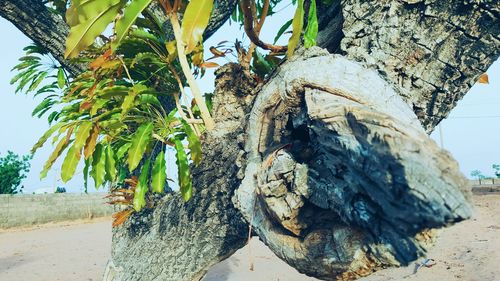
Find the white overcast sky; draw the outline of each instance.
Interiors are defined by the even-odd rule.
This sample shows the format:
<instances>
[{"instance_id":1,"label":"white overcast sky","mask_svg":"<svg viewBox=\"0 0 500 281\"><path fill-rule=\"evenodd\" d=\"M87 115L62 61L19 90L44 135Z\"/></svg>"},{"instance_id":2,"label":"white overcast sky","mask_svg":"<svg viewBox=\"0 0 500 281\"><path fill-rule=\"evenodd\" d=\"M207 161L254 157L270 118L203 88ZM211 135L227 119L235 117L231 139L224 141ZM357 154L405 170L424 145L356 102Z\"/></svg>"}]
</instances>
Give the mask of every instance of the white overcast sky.
<instances>
[{"instance_id":1,"label":"white overcast sky","mask_svg":"<svg viewBox=\"0 0 500 281\"><path fill-rule=\"evenodd\" d=\"M487 72L490 79L490 85L476 84L452 112L449 118L441 122L444 148L450 151L459 163L462 171L468 176L472 170L479 169L486 175L493 175L491 165L500 162L500 65L497 61ZM4 41L0 46L0 52L2 59L0 65L0 118L1 122L0 135L0 155L5 155L7 149L19 154L28 154L32 146L49 127L45 118L39 119L31 117L31 111L42 99L22 94L14 94L14 87L8 83L14 74L9 71L23 54L22 48L29 44L31 41L6 20L0 17L0 32ZM79 192L83 190L81 173L69 182L64 185L59 178L61 160L52 167L56 168L48 174L47 178L41 181L38 176L44 163L51 151L50 145L46 145L33 156L31 171L23 183L26 193L30 193L39 188L51 188L55 186L65 186L69 192ZM242 41L240 29L234 25L230 26L226 25L224 29L206 43L206 46L216 45L219 41L228 40L233 41L238 36ZM275 30L279 29L284 20L282 15L266 20L266 27ZM213 73L208 73L201 85L205 93L213 90ZM439 129L430 136L440 144ZM275 31L263 35L265 40L272 41ZM223 65L224 60L218 62Z\"/></svg>"}]
</instances>

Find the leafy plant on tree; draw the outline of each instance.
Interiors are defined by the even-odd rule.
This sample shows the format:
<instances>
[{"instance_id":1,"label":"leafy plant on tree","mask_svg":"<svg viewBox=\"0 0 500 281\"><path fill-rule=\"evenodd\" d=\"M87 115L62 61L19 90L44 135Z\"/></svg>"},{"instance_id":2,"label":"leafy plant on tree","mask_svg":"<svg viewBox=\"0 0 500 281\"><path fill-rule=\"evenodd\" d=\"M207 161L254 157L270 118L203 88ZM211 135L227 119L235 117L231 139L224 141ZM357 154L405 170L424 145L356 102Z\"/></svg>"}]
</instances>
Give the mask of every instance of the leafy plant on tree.
<instances>
[{"instance_id":1,"label":"leafy plant on tree","mask_svg":"<svg viewBox=\"0 0 500 281\"><path fill-rule=\"evenodd\" d=\"M8 150L7 155L0 157L0 194L13 194L22 193L23 186L20 185L22 181L26 176L30 169L30 165L29 161L33 158L29 154L21 157L13 152Z\"/></svg>"},{"instance_id":2,"label":"leafy plant on tree","mask_svg":"<svg viewBox=\"0 0 500 281\"><path fill-rule=\"evenodd\" d=\"M215 125L210 113L210 100L203 97L195 79L196 74L203 73L206 67L215 67L219 65L203 60L203 32L207 26L214 4L214 0L170 1L158 1L170 20L174 37L169 39L160 21L151 14L140 16L153 1L149 0L126 1L121 0L92 0L88 1L72 1L70 8L54 2L55 12L65 12L63 16L71 28L67 41L66 58L72 58L75 62L88 64L88 70L72 79L59 65L47 70L42 61L47 52L36 46L26 47L26 54L14 69L20 72L10 81L17 84L17 91L32 92L35 96L45 94L44 100L33 110L33 115L39 117L47 114L49 123L54 123L33 147L33 153L51 138L56 147L41 171L41 178L45 177L57 159L65 154L61 170L61 178L65 183L72 178L80 161L85 163L83 173L86 190L89 176L93 178L96 188L107 184L111 186L111 203L131 206L116 215L117 221L123 221L133 211L139 211L148 205L148 193L164 193L167 178L165 156L167 147L175 150L180 191L186 201L192 196L192 188L189 163L198 164L201 160L201 146L199 138L205 130L211 130ZM239 47L237 51L245 53L239 60L248 70L263 78L284 58L285 52L289 57L298 45L303 31L306 47L313 47L318 30L314 0L310 2L308 22L304 32L304 2L300 0L294 17L291 21L293 31L288 46L276 46L262 42L258 36L267 15L273 14L273 9L279 1L240 1L239 19L252 42L247 51ZM192 102L182 104L180 99L186 99L185 86L189 86L194 98ZM114 25L114 35L109 38L101 34L112 21ZM168 113L160 100L174 100L175 108ZM210 49L215 57L225 56L224 52ZM278 33L277 38L283 34L290 24L285 24ZM257 51L258 47L272 52L265 56ZM45 85L41 86L41 81L50 81ZM181 22L178 13L183 14Z\"/></svg>"}]
</instances>

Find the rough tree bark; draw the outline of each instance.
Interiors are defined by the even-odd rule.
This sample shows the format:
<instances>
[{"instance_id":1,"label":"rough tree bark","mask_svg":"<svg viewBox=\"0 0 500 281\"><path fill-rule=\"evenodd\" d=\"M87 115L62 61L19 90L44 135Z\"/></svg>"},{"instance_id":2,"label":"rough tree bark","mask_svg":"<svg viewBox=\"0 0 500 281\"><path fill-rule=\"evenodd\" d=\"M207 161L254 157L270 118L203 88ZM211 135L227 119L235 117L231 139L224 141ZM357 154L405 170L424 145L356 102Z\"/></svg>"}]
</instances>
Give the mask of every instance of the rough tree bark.
<instances>
[{"instance_id":1,"label":"rough tree bark","mask_svg":"<svg viewBox=\"0 0 500 281\"><path fill-rule=\"evenodd\" d=\"M500 4L495 0L466 0L462 1L406 0L386 1L344 0L335 2L331 7L318 10L325 12L320 17L320 29L319 42L321 46L345 55L354 60L364 62L369 66L379 70L386 80L398 86L401 95L412 107L428 133L445 117L476 81L479 74L484 73L487 69L499 56L500 35ZM343 27L337 29L331 26Z\"/></svg>"},{"instance_id":2,"label":"rough tree bark","mask_svg":"<svg viewBox=\"0 0 500 281\"><path fill-rule=\"evenodd\" d=\"M469 218L472 209L467 202L467 181L459 171L457 164L447 152L443 151L428 137L411 109L393 89L374 71L340 56L333 56L310 49L299 57L284 64L259 93L250 115L246 143L247 163L244 180L236 192L236 206L252 225L256 232L275 253L301 272L327 280L335 278L346 280L357 278L383 267L405 265L423 255L432 241L432 229L441 227Z\"/></svg>"},{"instance_id":3,"label":"rough tree bark","mask_svg":"<svg viewBox=\"0 0 500 281\"><path fill-rule=\"evenodd\" d=\"M56 14L49 11L45 6L41 0L0 0L0 15L11 22L21 31L38 45L47 49L61 65L71 73L76 74L81 72L85 69L83 65L73 64L64 59L65 43L67 34L69 33L69 28L62 18Z\"/></svg>"},{"instance_id":4,"label":"rough tree bark","mask_svg":"<svg viewBox=\"0 0 500 281\"><path fill-rule=\"evenodd\" d=\"M244 129L246 125L246 119L255 94L253 90L256 84L250 77L246 76L238 65L228 65L217 71L217 93L214 97L214 119L218 125L206 137L203 148L203 158L210 161L204 161L192 171L194 191L192 199L186 204L179 194L172 194L165 197L152 212L141 212L125 223L123 227L114 230L112 258L105 274L104 280L198 280L202 278L210 266L228 257L246 243L248 229L241 214L232 205L231 199L239 183L238 174L241 161L241 153Z\"/></svg>"},{"instance_id":5,"label":"rough tree bark","mask_svg":"<svg viewBox=\"0 0 500 281\"><path fill-rule=\"evenodd\" d=\"M466 219L470 214L467 184L455 161L426 136L445 117L476 80L499 55L499 4L495 0L475 1L454 1L408 0L386 1L344 0L319 9L320 31L318 43L337 56L318 49L301 51L277 70L264 85L258 85L236 65L222 67L217 75L214 109L217 128L204 139L204 162L193 170L195 195L191 202L183 203L178 195L169 194L159 202L154 210L145 210L114 231L113 255L106 272L105 280L199 280L210 266L225 258L245 244L248 225L276 254L301 272L327 280L351 280L388 266L405 265L422 255L435 238L435 229ZM0 1L14 5L18 1Z\"/></svg>"}]
</instances>

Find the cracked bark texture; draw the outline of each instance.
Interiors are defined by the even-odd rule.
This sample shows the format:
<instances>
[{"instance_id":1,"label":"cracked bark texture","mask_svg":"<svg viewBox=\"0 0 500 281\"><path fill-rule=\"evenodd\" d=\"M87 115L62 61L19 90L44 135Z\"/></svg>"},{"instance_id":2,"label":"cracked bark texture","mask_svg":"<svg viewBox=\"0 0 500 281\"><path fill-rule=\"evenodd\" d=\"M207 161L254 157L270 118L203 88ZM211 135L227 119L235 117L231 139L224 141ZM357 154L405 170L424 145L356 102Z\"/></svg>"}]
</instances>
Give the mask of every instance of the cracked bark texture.
<instances>
[{"instance_id":1,"label":"cracked bark texture","mask_svg":"<svg viewBox=\"0 0 500 281\"><path fill-rule=\"evenodd\" d=\"M423 255L435 236L432 229L446 226L471 217L468 184L451 155L441 149L429 138L412 110L391 86L373 70L340 56L333 56L312 47L311 49L282 65L275 75L259 92L250 115L245 146L247 157L244 180L236 192L235 204L259 236L276 254L302 273L326 280L353 280L385 267L406 265Z\"/></svg>"},{"instance_id":2,"label":"cracked bark texture","mask_svg":"<svg viewBox=\"0 0 500 281\"><path fill-rule=\"evenodd\" d=\"M329 49L346 55L352 59L366 63L371 67L378 69L387 79L400 88L401 94L412 107L428 133L443 119L447 117L456 104L467 92L477 79L500 55L500 3L495 0L456 0L446 1L424 0L372 1L364 0L344 0L327 9L318 9L325 12L320 15L320 39L325 38L329 40L319 40L320 45ZM332 24L336 24L338 30L342 29L342 34L332 32Z\"/></svg>"},{"instance_id":3,"label":"cracked bark texture","mask_svg":"<svg viewBox=\"0 0 500 281\"><path fill-rule=\"evenodd\" d=\"M179 194L170 194L163 198L153 210L147 210L135 215L123 225L114 230L113 236L112 259L108 265L104 280L162 280L183 281L200 280L212 265L228 257L247 242L248 227L242 216L233 206L231 198L240 181L237 176L240 167L234 164L241 160L241 146L242 136L251 102L254 97L253 89L256 83L243 73L239 65L230 64L218 70L217 83L214 99L214 117L217 122L216 128L207 134L203 146L203 162L192 170L194 197L186 204Z\"/></svg>"}]
</instances>

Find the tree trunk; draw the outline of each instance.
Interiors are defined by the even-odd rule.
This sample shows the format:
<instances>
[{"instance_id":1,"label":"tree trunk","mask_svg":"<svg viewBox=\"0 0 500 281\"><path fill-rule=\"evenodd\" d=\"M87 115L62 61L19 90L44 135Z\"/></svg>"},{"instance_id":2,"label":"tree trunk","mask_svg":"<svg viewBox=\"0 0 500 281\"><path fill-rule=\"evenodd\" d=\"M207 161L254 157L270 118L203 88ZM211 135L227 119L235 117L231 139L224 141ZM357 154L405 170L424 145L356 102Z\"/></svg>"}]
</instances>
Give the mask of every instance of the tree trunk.
<instances>
[{"instance_id":1,"label":"tree trunk","mask_svg":"<svg viewBox=\"0 0 500 281\"><path fill-rule=\"evenodd\" d=\"M332 55L318 48L302 51L285 63L262 85L258 85L236 65L228 65L218 71L213 113L218 127L206 135L203 143L204 161L192 171L195 189L193 199L185 204L177 194L168 194L151 210L144 210L114 231L112 258L108 265L105 280L200 280L210 266L227 257L246 243L249 226L276 254L301 272L326 280L352 280L384 267L405 265L423 255L435 238L436 229L469 218L471 210L467 183L451 156L426 136L451 110L477 79L499 55L499 6L497 1L451 1L409 0L387 1L344 0L320 9L319 44L337 55ZM16 6L17 1L0 1Z\"/></svg>"},{"instance_id":2,"label":"tree trunk","mask_svg":"<svg viewBox=\"0 0 500 281\"><path fill-rule=\"evenodd\" d=\"M245 244L248 237L248 228L242 216L232 205L231 199L240 182L238 175L241 158L243 136L247 116L255 94L253 90L256 84L251 78L244 74L238 65L230 64L217 71L217 85L214 100L214 119L217 123L217 127L205 136L203 148L203 162L192 170L193 184L193 198L185 204L180 194L169 194L152 210L136 214L122 226L114 230L112 258L105 274L104 280L200 280L211 266L228 257Z\"/></svg>"}]
</instances>

